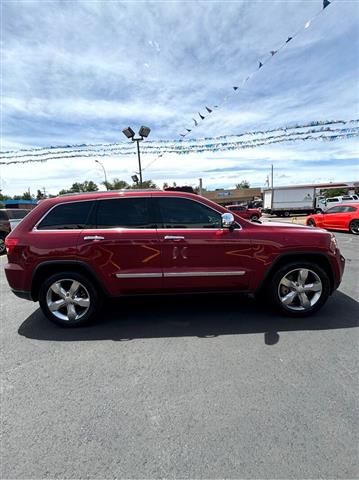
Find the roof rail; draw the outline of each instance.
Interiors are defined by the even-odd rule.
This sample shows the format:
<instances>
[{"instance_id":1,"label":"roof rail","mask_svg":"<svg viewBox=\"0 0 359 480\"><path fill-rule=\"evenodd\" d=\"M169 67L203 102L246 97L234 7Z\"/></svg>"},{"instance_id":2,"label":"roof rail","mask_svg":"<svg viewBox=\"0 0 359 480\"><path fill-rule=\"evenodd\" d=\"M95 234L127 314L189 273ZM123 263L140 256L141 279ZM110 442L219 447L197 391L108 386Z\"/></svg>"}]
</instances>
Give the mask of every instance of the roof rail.
<instances>
[{"instance_id":1,"label":"roof rail","mask_svg":"<svg viewBox=\"0 0 359 480\"><path fill-rule=\"evenodd\" d=\"M107 190L103 190L84 192L78 192L66 193L58 195L59 196L63 197L63 196L84 195L88 194L109 193L115 193L120 192L118 193L129 192L142 192L157 191L161 191L161 189L157 188L146 188L142 189L126 188L128 189Z\"/></svg>"}]
</instances>

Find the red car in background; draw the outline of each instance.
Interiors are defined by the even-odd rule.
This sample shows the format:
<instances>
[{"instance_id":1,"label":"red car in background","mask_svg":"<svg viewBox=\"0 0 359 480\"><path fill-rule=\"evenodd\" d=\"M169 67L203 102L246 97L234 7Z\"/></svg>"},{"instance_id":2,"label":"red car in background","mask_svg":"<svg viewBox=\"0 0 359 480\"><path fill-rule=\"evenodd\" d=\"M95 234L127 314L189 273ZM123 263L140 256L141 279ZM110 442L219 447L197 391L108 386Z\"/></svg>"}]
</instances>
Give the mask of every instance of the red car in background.
<instances>
[{"instance_id":1,"label":"red car in background","mask_svg":"<svg viewBox=\"0 0 359 480\"><path fill-rule=\"evenodd\" d=\"M245 219L256 220L258 220L261 216L261 210L258 208L248 208L247 206L239 205L230 205L226 206L227 209L234 212L241 217Z\"/></svg>"},{"instance_id":2,"label":"red car in background","mask_svg":"<svg viewBox=\"0 0 359 480\"><path fill-rule=\"evenodd\" d=\"M335 230L349 231L355 235L359 235L359 203L350 203L337 205L320 214L314 214L307 217L306 224L309 226Z\"/></svg>"}]
</instances>

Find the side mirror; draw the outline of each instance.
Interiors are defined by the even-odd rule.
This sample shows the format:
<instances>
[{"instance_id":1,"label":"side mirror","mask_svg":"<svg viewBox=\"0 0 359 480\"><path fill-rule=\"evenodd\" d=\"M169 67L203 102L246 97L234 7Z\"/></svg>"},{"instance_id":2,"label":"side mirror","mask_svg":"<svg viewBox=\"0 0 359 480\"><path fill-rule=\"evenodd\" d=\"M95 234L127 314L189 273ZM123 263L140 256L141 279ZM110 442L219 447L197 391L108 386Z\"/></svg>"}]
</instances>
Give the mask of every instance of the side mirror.
<instances>
[{"instance_id":1,"label":"side mirror","mask_svg":"<svg viewBox=\"0 0 359 480\"><path fill-rule=\"evenodd\" d=\"M221 215L222 221L222 228L227 228L231 230L233 230L235 225L235 221L234 217L232 213L225 213Z\"/></svg>"}]
</instances>

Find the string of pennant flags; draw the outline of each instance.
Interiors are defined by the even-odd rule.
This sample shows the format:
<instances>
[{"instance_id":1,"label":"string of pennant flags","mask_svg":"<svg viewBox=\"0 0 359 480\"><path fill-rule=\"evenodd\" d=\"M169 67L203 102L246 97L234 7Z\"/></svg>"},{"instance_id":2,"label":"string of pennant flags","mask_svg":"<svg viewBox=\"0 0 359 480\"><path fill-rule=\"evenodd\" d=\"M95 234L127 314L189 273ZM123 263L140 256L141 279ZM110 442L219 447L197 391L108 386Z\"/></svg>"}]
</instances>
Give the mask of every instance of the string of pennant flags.
<instances>
[{"instance_id":1,"label":"string of pennant flags","mask_svg":"<svg viewBox=\"0 0 359 480\"><path fill-rule=\"evenodd\" d=\"M189 126L184 127L181 133L178 135L183 139L192 133L206 118L217 110L223 107L231 96L240 92L256 73L272 60L275 55L276 55L300 34L311 26L312 22L331 4L335 3L335 0L322 0L322 9L319 11L294 33L287 37L287 38L278 48L269 51L268 56L264 59L258 60L257 68L254 70L238 84L231 87L231 92L226 95L218 104L209 107L205 105L202 110L197 112L198 116L193 114L192 119L193 123Z\"/></svg>"},{"instance_id":2,"label":"string of pennant flags","mask_svg":"<svg viewBox=\"0 0 359 480\"><path fill-rule=\"evenodd\" d=\"M106 150L126 152L127 151L134 152L134 144L125 142L120 142L116 143L105 143L83 144L63 145L43 147L37 147L15 150L9 150L0 152L0 159L10 159L26 157L46 156L50 153L56 154L69 153L77 153L85 151L89 152L93 151L96 152L102 149ZM263 130L248 131L237 134L224 135L212 137L195 138L191 138L184 140L168 140L164 139L158 140L147 140L143 147L149 150L154 147L151 145L166 144L173 144L180 143L184 145L188 143L202 143L208 141L233 139L247 136L251 137L261 135L265 135L276 132L284 132L313 127L320 127L336 125L352 125L358 123L359 119L353 119L351 120L325 120L308 122L303 124L297 124Z\"/></svg>"},{"instance_id":3,"label":"string of pennant flags","mask_svg":"<svg viewBox=\"0 0 359 480\"><path fill-rule=\"evenodd\" d=\"M164 141L154 141L145 143L141 149L143 153L158 155L144 169L148 167L166 153L172 153L182 155L196 153L237 150L262 146L277 143L314 140L331 141L342 139L348 139L359 136L359 119L353 120L318 121L300 125L267 130L248 132L235 135L208 137L191 141L168 140ZM0 163L1 165L20 164L77 158L120 156L134 155L135 150L127 145L117 144L94 144L90 145L45 148L3 152Z\"/></svg>"}]
</instances>

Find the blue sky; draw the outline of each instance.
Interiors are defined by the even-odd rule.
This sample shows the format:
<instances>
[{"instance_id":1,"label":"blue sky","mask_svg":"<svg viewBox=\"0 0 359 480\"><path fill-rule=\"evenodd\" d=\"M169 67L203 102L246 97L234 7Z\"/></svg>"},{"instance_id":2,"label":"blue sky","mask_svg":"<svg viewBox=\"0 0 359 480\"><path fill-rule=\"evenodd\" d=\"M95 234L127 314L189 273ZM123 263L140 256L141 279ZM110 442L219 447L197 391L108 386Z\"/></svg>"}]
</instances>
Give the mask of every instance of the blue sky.
<instances>
[{"instance_id":1,"label":"blue sky","mask_svg":"<svg viewBox=\"0 0 359 480\"><path fill-rule=\"evenodd\" d=\"M278 48L287 37L296 32L322 8L322 1L272 1L192 2L13 1L2 2L2 123L1 150L41 146L126 141L120 131L130 124L135 130L142 124L152 127L151 139L178 139L182 130L193 125L192 117L199 111L205 113L205 106L221 105L224 96L256 69L259 59L267 59L270 50ZM245 131L271 128L316 120L358 118L358 36L359 5L357 1L336 0L247 83L245 87L209 116L191 133L191 137L237 134ZM358 179L358 141L352 139L335 142L313 142L285 143L245 150L187 155L166 154L145 171L144 176L161 184L166 180L195 185L200 176L208 188L230 187L245 177L253 186L264 186L270 165L274 163L276 184L284 184ZM92 159L80 158L68 161L8 166L1 168L1 185L4 192L12 194L44 187L53 194L76 181L91 179L101 183L103 170ZM128 180L137 168L136 154L129 157L107 157L102 160L110 177L119 177ZM143 156L143 166L155 158L147 154Z\"/></svg>"}]
</instances>

